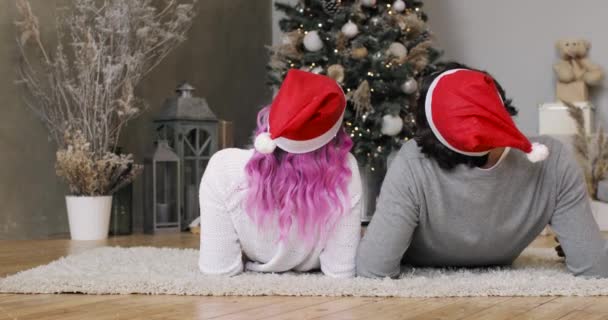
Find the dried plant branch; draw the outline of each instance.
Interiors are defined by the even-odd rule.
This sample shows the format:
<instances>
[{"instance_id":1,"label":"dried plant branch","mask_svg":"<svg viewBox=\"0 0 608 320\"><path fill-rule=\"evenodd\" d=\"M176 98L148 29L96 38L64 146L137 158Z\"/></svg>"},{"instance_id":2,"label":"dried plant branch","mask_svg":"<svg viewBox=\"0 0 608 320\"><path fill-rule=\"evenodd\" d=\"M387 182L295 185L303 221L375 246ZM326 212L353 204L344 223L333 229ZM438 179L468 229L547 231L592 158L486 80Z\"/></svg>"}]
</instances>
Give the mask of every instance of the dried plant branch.
<instances>
[{"instance_id":1,"label":"dried plant branch","mask_svg":"<svg viewBox=\"0 0 608 320\"><path fill-rule=\"evenodd\" d=\"M139 170L130 156L118 156L114 154L121 131L128 121L139 115L145 107L143 100L135 96L135 89L142 79L158 65L179 43L183 42L195 15L194 5L198 0L76 0L71 3L71 7L59 9L56 27L58 45L52 52L47 49L41 39L39 21L33 12L29 0L15 0L20 18L15 23L18 31L17 43L21 58L17 71L17 81L29 94L25 102L45 124L59 149L57 156L57 173L68 181L71 191L80 195L93 195L108 194L135 178ZM87 155L89 162L85 161L82 155ZM78 149L74 143L83 144Z\"/></svg>"},{"instance_id":2,"label":"dried plant branch","mask_svg":"<svg viewBox=\"0 0 608 320\"><path fill-rule=\"evenodd\" d=\"M608 172L608 141L601 126L599 127L598 132L594 137L588 134L585 125L583 110L572 103L563 101L568 108L568 113L575 122L577 131L573 139L573 146L579 161L582 167L586 181L589 194L593 199L597 200L597 187L600 181L603 180Z\"/></svg>"}]
</instances>

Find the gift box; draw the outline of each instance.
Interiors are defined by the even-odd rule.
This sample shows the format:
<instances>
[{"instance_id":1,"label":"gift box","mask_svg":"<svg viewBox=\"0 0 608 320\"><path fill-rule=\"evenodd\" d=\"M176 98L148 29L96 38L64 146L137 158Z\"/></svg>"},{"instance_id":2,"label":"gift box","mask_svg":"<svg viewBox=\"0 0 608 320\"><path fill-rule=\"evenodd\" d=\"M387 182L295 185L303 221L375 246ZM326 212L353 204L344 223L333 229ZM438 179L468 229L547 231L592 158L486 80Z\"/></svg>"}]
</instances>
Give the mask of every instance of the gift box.
<instances>
[{"instance_id":1,"label":"gift box","mask_svg":"<svg viewBox=\"0 0 608 320\"><path fill-rule=\"evenodd\" d=\"M560 102L553 102L539 105L539 135L571 135L576 134L577 130L575 121L570 116L566 105ZM585 123L585 127L587 134L591 134L594 130L594 108L589 102L581 102L579 103L575 103L576 106L582 109Z\"/></svg>"}]
</instances>

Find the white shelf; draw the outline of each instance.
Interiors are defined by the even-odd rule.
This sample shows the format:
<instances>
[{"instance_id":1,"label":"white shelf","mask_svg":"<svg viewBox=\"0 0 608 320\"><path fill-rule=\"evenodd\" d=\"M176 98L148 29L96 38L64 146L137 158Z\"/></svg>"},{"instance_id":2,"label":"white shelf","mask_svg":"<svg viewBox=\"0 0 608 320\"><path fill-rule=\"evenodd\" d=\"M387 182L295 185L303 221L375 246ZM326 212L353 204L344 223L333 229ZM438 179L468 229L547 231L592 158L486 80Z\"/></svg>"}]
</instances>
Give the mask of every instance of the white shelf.
<instances>
[{"instance_id":1,"label":"white shelf","mask_svg":"<svg viewBox=\"0 0 608 320\"><path fill-rule=\"evenodd\" d=\"M576 123L569 115L567 106L560 102L550 102L550 103L539 104L539 135L569 135L576 134ZM594 114L595 108L588 102L573 103L575 105L583 110L583 114L585 121L585 127L588 134L591 134L594 130Z\"/></svg>"}]
</instances>

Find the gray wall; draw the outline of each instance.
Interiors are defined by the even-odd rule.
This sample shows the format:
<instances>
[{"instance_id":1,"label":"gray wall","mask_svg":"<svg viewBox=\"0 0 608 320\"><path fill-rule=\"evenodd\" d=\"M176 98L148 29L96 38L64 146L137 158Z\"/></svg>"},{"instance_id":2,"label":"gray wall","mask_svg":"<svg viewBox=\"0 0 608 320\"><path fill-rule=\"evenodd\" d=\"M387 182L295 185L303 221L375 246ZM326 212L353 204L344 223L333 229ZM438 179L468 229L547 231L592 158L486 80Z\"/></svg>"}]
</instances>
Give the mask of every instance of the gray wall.
<instances>
[{"instance_id":1,"label":"gray wall","mask_svg":"<svg viewBox=\"0 0 608 320\"><path fill-rule=\"evenodd\" d=\"M608 68L608 42L605 34L608 24L605 15L608 10L608 2L593 0L538 0L534 1L518 0L505 1L469 0L448 1L444 0L426 0L425 9L429 17L431 29L435 34L441 48L445 50L445 58L454 59L489 71L499 80L520 111L517 121L523 131L527 134L536 134L538 129L538 120L537 107L539 103L554 101L554 78L552 67L557 58L554 44L557 39L565 37L583 37L592 41L591 56L593 61ZM605 82L596 92L592 99L599 110L599 118L605 118L602 114L608 106L608 95L604 93Z\"/></svg>"},{"instance_id":2,"label":"gray wall","mask_svg":"<svg viewBox=\"0 0 608 320\"><path fill-rule=\"evenodd\" d=\"M279 20L284 17L283 13L276 10L275 11L274 5L272 7L272 43L275 44L279 42L281 37L282 33L278 25ZM272 0L272 3L274 4L275 2L286 3L293 5L297 4L299 0Z\"/></svg>"},{"instance_id":3,"label":"gray wall","mask_svg":"<svg viewBox=\"0 0 608 320\"><path fill-rule=\"evenodd\" d=\"M523 131L529 135L537 135L537 107L540 103L554 101L554 80L552 65L557 58L554 44L557 39L564 37L584 37L592 42L591 57L596 63L608 68L608 41L606 37L608 2L593 0L537 0L533 1L521 0L500 1L496 0L425 0L425 10L428 15L431 29L436 36L439 47L445 51L444 59L453 59L489 71L499 80L520 111L517 121ZM602 114L608 106L608 95L603 93L605 84L596 89L592 100L599 109L599 118L606 119ZM276 10L273 14L273 41L279 41L280 33L277 24L281 16ZM285 0L284 2L297 3L297 0Z\"/></svg>"},{"instance_id":4,"label":"gray wall","mask_svg":"<svg viewBox=\"0 0 608 320\"><path fill-rule=\"evenodd\" d=\"M246 144L254 125L255 114L260 105L268 102L271 97L264 83L266 58L265 44L271 44L271 16L270 1L230 0L199 0L199 14L186 42L149 76L137 90L151 108L141 117L132 122L124 132L121 144L140 161L152 148L153 129L150 121L158 112L164 99L172 94L177 83L185 79L197 88L196 94L205 97L213 110L220 118L235 121L235 138L238 145ZM24 105L13 83L15 77L14 66L17 60L17 50L14 45L15 33L13 21L17 15L13 0L0 0L0 41L4 44L0 49L0 147L0 239L42 238L55 235L64 236L68 229L64 200L66 190L54 173L54 148L48 140L46 130ZM57 4L67 2L59 0L32 0L33 9L39 14L41 26L51 26L54 21L54 14ZM141 179L135 183L135 228L141 229L142 214L141 205ZM52 28L45 28L45 37L52 38Z\"/></svg>"}]
</instances>

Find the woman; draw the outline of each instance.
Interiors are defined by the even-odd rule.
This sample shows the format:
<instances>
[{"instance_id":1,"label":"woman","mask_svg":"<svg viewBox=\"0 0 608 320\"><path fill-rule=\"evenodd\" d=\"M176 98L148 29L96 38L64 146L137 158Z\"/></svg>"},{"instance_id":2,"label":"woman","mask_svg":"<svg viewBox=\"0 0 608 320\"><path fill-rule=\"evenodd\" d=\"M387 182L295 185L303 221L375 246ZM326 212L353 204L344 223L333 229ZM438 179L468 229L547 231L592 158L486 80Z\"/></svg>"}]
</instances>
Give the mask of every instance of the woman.
<instances>
[{"instance_id":1,"label":"woman","mask_svg":"<svg viewBox=\"0 0 608 320\"><path fill-rule=\"evenodd\" d=\"M356 161L349 151L353 143L340 125L346 104L342 90L335 81L327 77L297 70L290 70L271 106L260 110L254 150L228 149L216 153L209 162L200 186L201 238L199 268L204 274L235 275L245 270L264 272L305 271L318 269L330 277L353 277L355 273L355 257L360 235L360 204L361 184Z\"/></svg>"}]
</instances>

